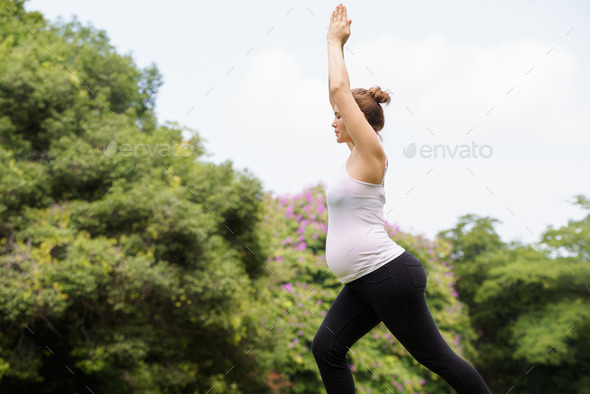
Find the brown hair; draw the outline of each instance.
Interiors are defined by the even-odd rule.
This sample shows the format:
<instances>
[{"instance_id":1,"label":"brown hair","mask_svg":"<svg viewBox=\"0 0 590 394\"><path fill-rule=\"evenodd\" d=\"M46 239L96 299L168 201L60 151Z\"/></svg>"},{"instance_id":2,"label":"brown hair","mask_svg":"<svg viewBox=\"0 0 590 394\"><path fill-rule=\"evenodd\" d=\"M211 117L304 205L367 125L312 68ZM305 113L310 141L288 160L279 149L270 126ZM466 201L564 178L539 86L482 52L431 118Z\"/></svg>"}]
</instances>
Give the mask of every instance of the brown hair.
<instances>
[{"instance_id":1,"label":"brown hair","mask_svg":"<svg viewBox=\"0 0 590 394\"><path fill-rule=\"evenodd\" d=\"M373 128L382 141L382 136L378 133L384 126L384 122L385 122L383 109L381 103L389 104L391 100L390 96L387 92L383 91L377 86L369 89L359 88L352 89L351 91L356 102L360 109L364 114L368 122Z\"/></svg>"}]
</instances>

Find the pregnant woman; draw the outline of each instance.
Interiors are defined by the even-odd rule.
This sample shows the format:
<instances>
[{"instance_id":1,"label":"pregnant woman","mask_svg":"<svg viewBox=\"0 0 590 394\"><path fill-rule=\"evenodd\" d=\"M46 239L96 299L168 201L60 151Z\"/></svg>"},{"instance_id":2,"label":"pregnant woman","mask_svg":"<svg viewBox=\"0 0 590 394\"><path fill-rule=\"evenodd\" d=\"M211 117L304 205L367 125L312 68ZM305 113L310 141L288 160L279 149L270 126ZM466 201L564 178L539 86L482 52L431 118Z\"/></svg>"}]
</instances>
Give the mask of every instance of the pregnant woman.
<instances>
[{"instance_id":1,"label":"pregnant woman","mask_svg":"<svg viewBox=\"0 0 590 394\"><path fill-rule=\"evenodd\" d=\"M328 34L329 76L330 101L335 114L333 125L338 143L346 143L352 152L328 187L326 194L328 209L328 230L326 246L326 259L330 270L344 285L325 317L312 342L312 351L318 366L324 386L329 394L342 394L355 393L355 384L346 357L349 348L382 321L391 332L416 360L440 376L459 393L490 393L489 388L474 367L456 354L443 339L427 306L424 293L427 283L426 269L415 256L390 239L384 227L383 208L385 201L384 178L387 167L387 158L377 133L385 125L381 104L390 102L390 96L379 88L351 90L343 56L343 47L349 36L351 20L347 19L346 9L341 3L331 15Z\"/></svg>"}]
</instances>

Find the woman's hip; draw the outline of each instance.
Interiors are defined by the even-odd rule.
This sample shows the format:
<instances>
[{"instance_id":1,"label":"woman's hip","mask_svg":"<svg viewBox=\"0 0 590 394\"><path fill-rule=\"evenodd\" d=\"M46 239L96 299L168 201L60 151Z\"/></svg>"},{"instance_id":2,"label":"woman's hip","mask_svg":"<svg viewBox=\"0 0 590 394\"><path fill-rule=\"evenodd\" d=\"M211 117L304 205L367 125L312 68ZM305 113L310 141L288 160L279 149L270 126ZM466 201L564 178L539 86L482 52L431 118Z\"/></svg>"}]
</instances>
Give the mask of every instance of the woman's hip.
<instances>
[{"instance_id":1,"label":"woman's hip","mask_svg":"<svg viewBox=\"0 0 590 394\"><path fill-rule=\"evenodd\" d=\"M427 273L422 263L410 252L404 251L401 255L390 261L378 269L355 280L345 285L363 298L369 298L386 296L390 301L393 298L402 298L411 297L425 290L427 283Z\"/></svg>"}]
</instances>

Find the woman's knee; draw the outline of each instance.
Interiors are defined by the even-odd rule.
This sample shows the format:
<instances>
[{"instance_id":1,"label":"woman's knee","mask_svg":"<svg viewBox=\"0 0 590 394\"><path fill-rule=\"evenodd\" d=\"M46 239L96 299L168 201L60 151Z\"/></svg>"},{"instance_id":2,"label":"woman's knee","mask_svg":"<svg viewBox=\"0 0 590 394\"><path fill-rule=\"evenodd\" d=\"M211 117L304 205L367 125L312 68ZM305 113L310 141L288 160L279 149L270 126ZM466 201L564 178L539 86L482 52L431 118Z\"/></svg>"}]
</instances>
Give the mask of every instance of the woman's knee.
<instances>
[{"instance_id":1,"label":"woman's knee","mask_svg":"<svg viewBox=\"0 0 590 394\"><path fill-rule=\"evenodd\" d=\"M321 332L321 327L316 333L312 341L311 345L311 349L313 356L317 359L323 358L326 354L328 350L326 343L327 343L324 337Z\"/></svg>"},{"instance_id":2,"label":"woman's knee","mask_svg":"<svg viewBox=\"0 0 590 394\"><path fill-rule=\"evenodd\" d=\"M348 347L343 343L335 340L334 335L324 328L317 331L311 345L311 350L314 357L317 361L321 361L333 365L344 365L346 362L346 355L348 351Z\"/></svg>"}]
</instances>

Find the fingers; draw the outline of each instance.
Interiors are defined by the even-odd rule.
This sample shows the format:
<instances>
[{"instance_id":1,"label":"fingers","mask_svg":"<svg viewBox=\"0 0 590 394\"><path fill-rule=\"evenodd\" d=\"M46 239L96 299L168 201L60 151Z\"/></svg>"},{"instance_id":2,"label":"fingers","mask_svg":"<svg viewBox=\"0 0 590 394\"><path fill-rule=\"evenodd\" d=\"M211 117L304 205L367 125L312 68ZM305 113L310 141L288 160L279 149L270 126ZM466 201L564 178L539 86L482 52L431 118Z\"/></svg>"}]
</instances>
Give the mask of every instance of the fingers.
<instances>
[{"instance_id":1,"label":"fingers","mask_svg":"<svg viewBox=\"0 0 590 394\"><path fill-rule=\"evenodd\" d=\"M330 19L330 23L336 23L341 22L350 25L351 21L352 20L348 20L347 15L347 11L346 7L341 4L339 4L332 13Z\"/></svg>"},{"instance_id":2,"label":"fingers","mask_svg":"<svg viewBox=\"0 0 590 394\"><path fill-rule=\"evenodd\" d=\"M345 24L348 20L347 15L347 11L346 6L340 4L336 7L335 16L336 21L345 22Z\"/></svg>"}]
</instances>

